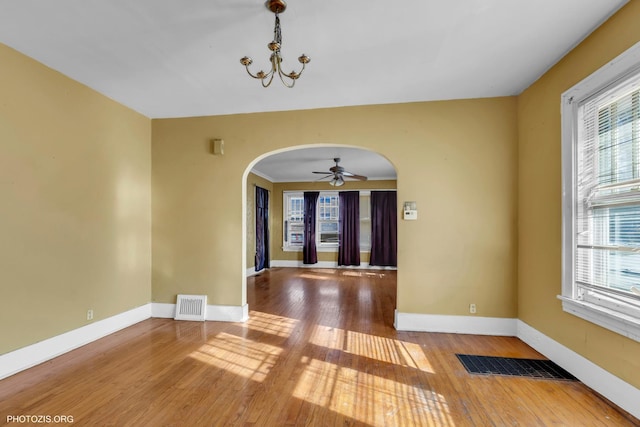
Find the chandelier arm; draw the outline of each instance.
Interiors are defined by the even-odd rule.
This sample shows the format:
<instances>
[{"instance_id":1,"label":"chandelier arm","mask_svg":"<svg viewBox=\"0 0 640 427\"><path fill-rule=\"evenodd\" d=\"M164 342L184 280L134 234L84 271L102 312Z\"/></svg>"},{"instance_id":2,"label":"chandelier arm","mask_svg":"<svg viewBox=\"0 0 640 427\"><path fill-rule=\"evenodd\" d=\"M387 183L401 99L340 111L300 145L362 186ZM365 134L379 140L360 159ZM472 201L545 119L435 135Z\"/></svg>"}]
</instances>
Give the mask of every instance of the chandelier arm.
<instances>
[{"instance_id":1,"label":"chandelier arm","mask_svg":"<svg viewBox=\"0 0 640 427\"><path fill-rule=\"evenodd\" d=\"M278 74L282 83L288 88L293 88L295 84L296 80L289 77L279 72ZM291 79L291 83L290 84L286 82L284 78L285 76L290 79Z\"/></svg>"},{"instance_id":2,"label":"chandelier arm","mask_svg":"<svg viewBox=\"0 0 640 427\"><path fill-rule=\"evenodd\" d=\"M295 79L293 79L284 73L283 72L281 66L281 58L279 61L275 61L273 64L273 71L276 71L281 81L286 87L291 88L295 85ZM285 76L291 79L291 83L287 83L285 80Z\"/></svg>"},{"instance_id":3,"label":"chandelier arm","mask_svg":"<svg viewBox=\"0 0 640 427\"><path fill-rule=\"evenodd\" d=\"M283 72L281 67L279 63L278 65L278 69L277 69L279 76L281 80L284 85L290 88L294 87L295 83L295 82L302 74L305 68L305 63L302 63L302 67L299 72L292 71L291 73L287 73ZM291 80L291 84L287 84L283 78L287 78Z\"/></svg>"},{"instance_id":4,"label":"chandelier arm","mask_svg":"<svg viewBox=\"0 0 640 427\"><path fill-rule=\"evenodd\" d=\"M257 79L261 79L261 77L257 77L259 76L252 74L254 73L251 73L248 66L245 67L247 72L252 78Z\"/></svg>"},{"instance_id":5,"label":"chandelier arm","mask_svg":"<svg viewBox=\"0 0 640 427\"><path fill-rule=\"evenodd\" d=\"M301 76L305 69L305 65L307 64L303 63L302 62L302 67L300 71L298 72L296 77L295 79L299 78Z\"/></svg>"},{"instance_id":6,"label":"chandelier arm","mask_svg":"<svg viewBox=\"0 0 640 427\"><path fill-rule=\"evenodd\" d=\"M262 86L265 88L269 86L273 80L274 76L274 72L272 71L264 77L261 81ZM268 76L269 80L268 83L265 84L265 80L266 80Z\"/></svg>"},{"instance_id":7,"label":"chandelier arm","mask_svg":"<svg viewBox=\"0 0 640 427\"><path fill-rule=\"evenodd\" d=\"M281 80L283 79L283 76L288 78L292 80L292 84L291 85L287 85L287 87L293 87L297 79L300 78L305 68L305 64L303 63L302 69L298 72L292 71L291 73L287 74L288 73L283 73L281 69L279 68L278 72L279 72Z\"/></svg>"}]
</instances>

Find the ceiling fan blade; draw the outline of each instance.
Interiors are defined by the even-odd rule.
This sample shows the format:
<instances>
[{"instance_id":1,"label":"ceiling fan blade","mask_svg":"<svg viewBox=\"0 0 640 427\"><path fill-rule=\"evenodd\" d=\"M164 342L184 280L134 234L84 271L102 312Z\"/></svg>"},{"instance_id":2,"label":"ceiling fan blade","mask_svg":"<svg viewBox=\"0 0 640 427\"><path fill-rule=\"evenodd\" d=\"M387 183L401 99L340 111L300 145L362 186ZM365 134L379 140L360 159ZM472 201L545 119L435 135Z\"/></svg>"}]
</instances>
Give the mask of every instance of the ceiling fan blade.
<instances>
[{"instance_id":1,"label":"ceiling fan blade","mask_svg":"<svg viewBox=\"0 0 640 427\"><path fill-rule=\"evenodd\" d=\"M366 181L368 178L366 176L362 175L358 175L351 173L347 173L349 174L344 173L343 175L347 177L347 178L356 179L360 181Z\"/></svg>"},{"instance_id":2,"label":"ceiling fan blade","mask_svg":"<svg viewBox=\"0 0 640 427\"><path fill-rule=\"evenodd\" d=\"M330 177L333 177L334 175L335 174L330 174L328 175L327 175L323 177L319 178L313 182L315 182L320 181Z\"/></svg>"},{"instance_id":3,"label":"ceiling fan blade","mask_svg":"<svg viewBox=\"0 0 640 427\"><path fill-rule=\"evenodd\" d=\"M333 173L331 172L324 171L326 172L324 172L314 171L311 173L318 174L329 174L333 175Z\"/></svg>"},{"instance_id":4,"label":"ceiling fan blade","mask_svg":"<svg viewBox=\"0 0 640 427\"><path fill-rule=\"evenodd\" d=\"M368 178L365 176L354 174L350 172L345 171L341 173L343 176L354 179L364 181L366 181Z\"/></svg>"}]
</instances>

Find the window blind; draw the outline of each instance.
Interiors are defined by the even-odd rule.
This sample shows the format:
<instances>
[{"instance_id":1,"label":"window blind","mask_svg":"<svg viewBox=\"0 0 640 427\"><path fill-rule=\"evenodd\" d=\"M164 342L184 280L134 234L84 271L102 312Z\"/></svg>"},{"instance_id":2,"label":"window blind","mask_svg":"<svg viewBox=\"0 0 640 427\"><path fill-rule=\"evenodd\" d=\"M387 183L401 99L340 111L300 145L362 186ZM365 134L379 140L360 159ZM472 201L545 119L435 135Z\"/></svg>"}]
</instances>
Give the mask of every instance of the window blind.
<instances>
[{"instance_id":1,"label":"window blind","mask_svg":"<svg viewBox=\"0 0 640 427\"><path fill-rule=\"evenodd\" d=\"M575 243L575 276L579 297L587 299L593 297L602 298L601 292L606 289L610 294L635 300L640 295L640 71L630 78L625 76L625 83L609 87L584 102L578 109L578 144L576 154L575 190L576 194Z\"/></svg>"}]
</instances>

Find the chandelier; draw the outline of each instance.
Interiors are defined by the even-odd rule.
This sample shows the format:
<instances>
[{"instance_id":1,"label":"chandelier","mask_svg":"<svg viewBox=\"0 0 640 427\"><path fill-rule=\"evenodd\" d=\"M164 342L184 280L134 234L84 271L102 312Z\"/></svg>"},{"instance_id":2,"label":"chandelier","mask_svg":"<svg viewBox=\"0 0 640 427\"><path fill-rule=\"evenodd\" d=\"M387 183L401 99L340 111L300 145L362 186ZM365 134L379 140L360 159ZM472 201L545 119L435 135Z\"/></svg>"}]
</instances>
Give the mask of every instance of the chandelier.
<instances>
[{"instance_id":1,"label":"chandelier","mask_svg":"<svg viewBox=\"0 0 640 427\"><path fill-rule=\"evenodd\" d=\"M261 80L262 86L266 88L271 84L276 73L282 82L286 87L291 88L295 85L296 80L300 77L305 68L305 65L310 62L310 58L303 53L297 60L302 64L302 69L298 72L292 71L288 74L283 72L281 68L282 59L280 50L282 43L282 38L280 25L279 14L285 11L286 7L286 3L282 0L266 0L265 7L275 14L274 40L266 46L273 52L270 57L271 67L269 73L262 70L255 74L251 73L249 66L254 62L251 58L246 56L240 59L240 63L245 66L247 72L251 77Z\"/></svg>"}]
</instances>

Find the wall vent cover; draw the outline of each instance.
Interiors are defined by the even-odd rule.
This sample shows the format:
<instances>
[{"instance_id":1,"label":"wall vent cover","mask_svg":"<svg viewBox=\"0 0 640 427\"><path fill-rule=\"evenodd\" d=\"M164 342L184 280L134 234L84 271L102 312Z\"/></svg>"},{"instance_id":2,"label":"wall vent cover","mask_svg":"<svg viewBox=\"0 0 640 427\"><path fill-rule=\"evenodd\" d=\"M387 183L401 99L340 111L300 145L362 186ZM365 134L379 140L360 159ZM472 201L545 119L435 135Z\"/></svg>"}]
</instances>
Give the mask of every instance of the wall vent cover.
<instances>
[{"instance_id":1,"label":"wall vent cover","mask_svg":"<svg viewBox=\"0 0 640 427\"><path fill-rule=\"evenodd\" d=\"M207 295L177 295L176 313L174 319L177 320L204 321L206 320Z\"/></svg>"}]
</instances>

